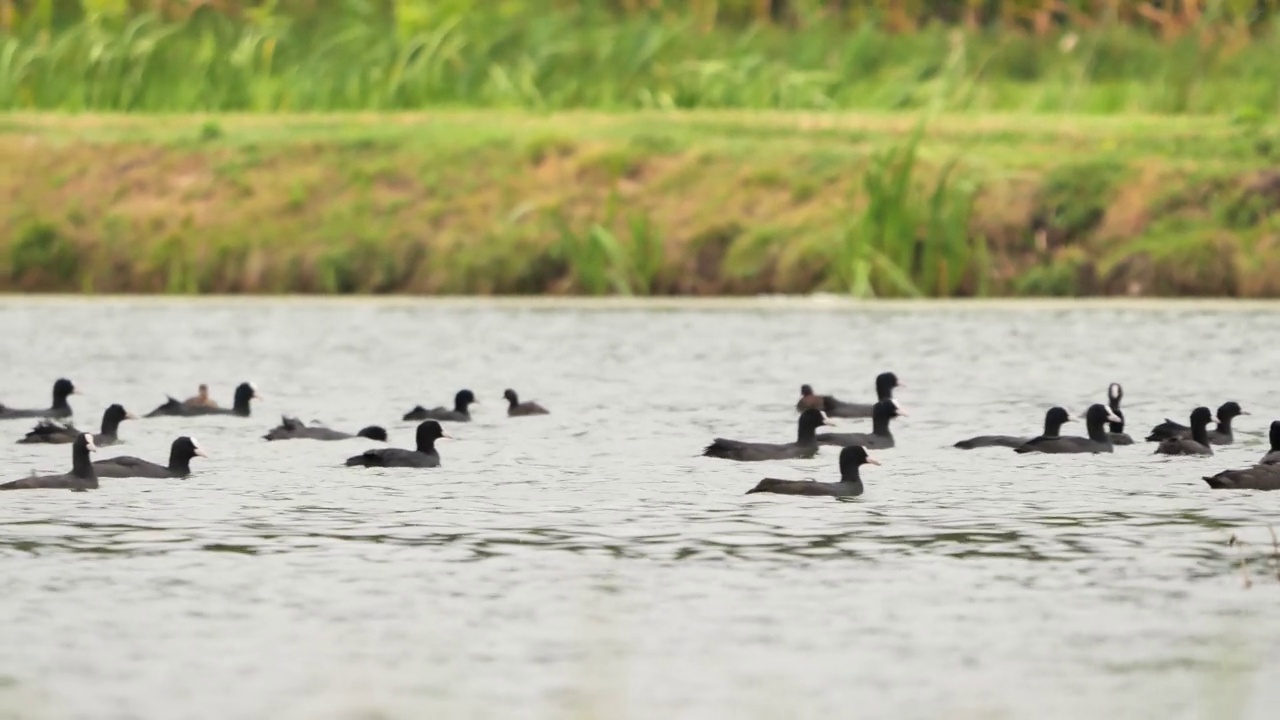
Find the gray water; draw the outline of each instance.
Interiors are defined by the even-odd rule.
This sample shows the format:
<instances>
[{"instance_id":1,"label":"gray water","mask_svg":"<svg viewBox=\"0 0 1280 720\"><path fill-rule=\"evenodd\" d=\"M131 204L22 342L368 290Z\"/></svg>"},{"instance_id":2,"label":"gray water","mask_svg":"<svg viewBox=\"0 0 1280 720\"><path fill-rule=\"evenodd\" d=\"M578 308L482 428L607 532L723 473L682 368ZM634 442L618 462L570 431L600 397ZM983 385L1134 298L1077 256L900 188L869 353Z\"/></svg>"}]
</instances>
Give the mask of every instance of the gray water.
<instances>
[{"instance_id":1,"label":"gray water","mask_svg":"<svg viewBox=\"0 0 1280 720\"><path fill-rule=\"evenodd\" d=\"M1082 718L1268 718L1280 695L1266 672L1280 660L1280 590L1269 527L1280 527L1280 493L1210 492L1200 476L1257 460L1280 404L1275 372L1280 333L1275 306L907 306L744 303L666 308L415 302L60 300L0 300L0 402L43 407L56 376L74 379L76 423L92 428L112 401L140 414L205 382L226 406L238 381L253 380L263 395L250 417L129 420L120 431L127 444L100 450L164 461L173 436L193 434L211 454L187 481L105 480L98 492L32 491L0 494L0 718ZM742 494L762 476L835 479L835 451L804 461L740 463L697 456L712 437L784 441L793 438L800 383L852 400L870 400L874 374L892 368L903 381L896 448L873 453L884 463L864 472L868 493L855 501ZM1115 381L1124 383L1130 434L1233 398L1252 414L1237 420L1238 442L1210 458L1161 458L1144 442L1100 456L1019 456L1006 449L955 451L953 441L982 432L1034 433L1052 403L1079 415ZM372 422L386 424L396 446L411 447L412 424L397 419L414 404L447 405L462 386L482 398L471 424L450 424L439 470L347 469L341 463L373 442L262 441L283 412L351 431ZM0 480L69 468L69 446L13 445L30 421L0 421ZM506 418L500 394L508 385L551 409L547 417Z\"/></svg>"}]
</instances>

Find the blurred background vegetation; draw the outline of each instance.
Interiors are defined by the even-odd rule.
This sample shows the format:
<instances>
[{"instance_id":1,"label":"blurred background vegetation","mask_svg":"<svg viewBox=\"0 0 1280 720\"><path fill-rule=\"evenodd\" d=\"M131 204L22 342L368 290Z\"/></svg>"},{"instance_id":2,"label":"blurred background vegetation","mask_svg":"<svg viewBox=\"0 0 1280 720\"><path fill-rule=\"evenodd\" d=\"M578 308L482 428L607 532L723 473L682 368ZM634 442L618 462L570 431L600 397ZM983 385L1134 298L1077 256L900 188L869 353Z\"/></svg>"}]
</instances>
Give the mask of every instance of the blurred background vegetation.
<instances>
[{"instance_id":1,"label":"blurred background vegetation","mask_svg":"<svg viewBox=\"0 0 1280 720\"><path fill-rule=\"evenodd\" d=\"M1280 111L1280 73L1276 73L1277 0L411 0L0 0L0 108L135 111L217 111L376 110L452 106L554 109L727 108L908 110L930 106L955 111L1232 114Z\"/></svg>"}]
</instances>

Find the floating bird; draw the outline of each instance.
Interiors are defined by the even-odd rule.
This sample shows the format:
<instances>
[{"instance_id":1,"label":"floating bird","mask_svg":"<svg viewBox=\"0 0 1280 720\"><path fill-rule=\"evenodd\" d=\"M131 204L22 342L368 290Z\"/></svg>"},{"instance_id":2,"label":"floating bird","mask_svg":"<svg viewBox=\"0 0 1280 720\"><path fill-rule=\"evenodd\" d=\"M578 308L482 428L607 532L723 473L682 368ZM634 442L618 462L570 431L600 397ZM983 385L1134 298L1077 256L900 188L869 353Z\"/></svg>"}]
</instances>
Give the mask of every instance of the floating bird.
<instances>
[{"instance_id":1,"label":"floating bird","mask_svg":"<svg viewBox=\"0 0 1280 720\"><path fill-rule=\"evenodd\" d=\"M282 416L280 425L270 430L263 438L269 441L296 439L309 439L329 441L362 437L385 443L389 439L386 430L380 426L372 425L361 429L355 435L321 426L308 426L299 419L294 417Z\"/></svg>"},{"instance_id":2,"label":"floating bird","mask_svg":"<svg viewBox=\"0 0 1280 720\"><path fill-rule=\"evenodd\" d=\"M250 404L252 400L261 398L253 382L245 382L237 386L234 397L233 407L229 409L217 407L199 406L191 406L177 400L170 396L166 402L145 416L149 418L161 416L178 416L189 417L209 415L235 415L243 417L250 417Z\"/></svg>"},{"instance_id":3,"label":"floating bird","mask_svg":"<svg viewBox=\"0 0 1280 720\"><path fill-rule=\"evenodd\" d=\"M64 474L32 477L0 484L0 490L39 489L69 489L73 491L82 491L99 488L97 476L93 465L90 460L90 454L97 449L90 434L82 433L72 444L72 455L73 467L71 472Z\"/></svg>"},{"instance_id":4,"label":"floating bird","mask_svg":"<svg viewBox=\"0 0 1280 720\"><path fill-rule=\"evenodd\" d=\"M347 459L345 465L350 466L379 467L402 467L431 468L440 466L440 457L434 445L437 439L452 437L444 432L438 421L428 420L419 424L416 431L416 450L408 450L393 448L373 449Z\"/></svg>"},{"instance_id":5,"label":"floating bird","mask_svg":"<svg viewBox=\"0 0 1280 720\"><path fill-rule=\"evenodd\" d=\"M1073 420L1064 408L1055 406L1047 411L1044 418L1043 433L1038 438L992 435L975 437L957 442L954 447L962 449L971 449L985 447L1002 447L1017 448L1035 440L1059 437L1062 425Z\"/></svg>"},{"instance_id":6,"label":"floating bird","mask_svg":"<svg viewBox=\"0 0 1280 720\"><path fill-rule=\"evenodd\" d=\"M1190 437L1183 437L1179 435L1167 438L1160 443L1155 452L1156 454L1175 455L1212 455L1213 452L1208 435L1207 428L1213 417L1211 411L1206 407L1201 406L1194 409L1190 417Z\"/></svg>"},{"instance_id":7,"label":"floating bird","mask_svg":"<svg viewBox=\"0 0 1280 720\"><path fill-rule=\"evenodd\" d=\"M478 402L471 390L464 389L459 391L455 396L454 409L450 410L443 407L437 407L433 409L428 409L420 405L416 406L402 417L404 421L417 421L431 419L439 421L467 422L471 420L469 405Z\"/></svg>"},{"instance_id":8,"label":"floating bird","mask_svg":"<svg viewBox=\"0 0 1280 720\"><path fill-rule=\"evenodd\" d=\"M1109 421L1114 422L1118 420L1107 407L1101 404L1094 404L1088 408L1085 416L1088 438L1070 436L1060 437L1038 437L1015 449L1016 453L1090 453L1113 452L1113 447L1106 424Z\"/></svg>"},{"instance_id":9,"label":"floating bird","mask_svg":"<svg viewBox=\"0 0 1280 720\"><path fill-rule=\"evenodd\" d=\"M906 411L898 405L893 399L878 402L874 407L873 420L873 429L871 433L828 433L816 435L816 439L819 445L860 446L871 449L883 449L894 448L895 442L890 427L890 421L894 418L907 415Z\"/></svg>"},{"instance_id":10,"label":"floating bird","mask_svg":"<svg viewBox=\"0 0 1280 720\"><path fill-rule=\"evenodd\" d=\"M73 412L67 400L69 395L78 393L75 386L69 379L61 378L54 383L52 390L52 406L47 409L25 409L11 408L0 403L0 419L58 418L65 418L71 416Z\"/></svg>"},{"instance_id":11,"label":"floating bird","mask_svg":"<svg viewBox=\"0 0 1280 720\"><path fill-rule=\"evenodd\" d=\"M1217 426L1208 432L1210 443L1216 445L1225 445L1233 443L1232 422L1234 418L1248 413L1242 410L1240 405L1234 401L1228 401L1220 406L1216 414L1217 420ZM1159 442L1172 437L1190 437L1190 428L1172 420L1166 418L1164 422L1154 427L1145 440Z\"/></svg>"},{"instance_id":12,"label":"floating bird","mask_svg":"<svg viewBox=\"0 0 1280 720\"><path fill-rule=\"evenodd\" d=\"M506 389L503 395L504 399L508 401L509 405L508 410L508 416L521 416L549 414L550 412L535 402L527 402L521 403L515 391L511 389Z\"/></svg>"},{"instance_id":13,"label":"floating bird","mask_svg":"<svg viewBox=\"0 0 1280 720\"><path fill-rule=\"evenodd\" d=\"M813 496L854 497L863 494L864 486L860 476L860 466L864 464L880 464L869 456L865 448L857 445L843 448L839 457L839 465L841 478L839 482L798 481L768 478L762 480L745 494L766 493Z\"/></svg>"},{"instance_id":14,"label":"floating bird","mask_svg":"<svg viewBox=\"0 0 1280 720\"><path fill-rule=\"evenodd\" d=\"M70 424L61 424L55 421L43 420L23 438L16 442L23 444L58 444L73 443L75 439L84 433ZM135 415L126 411L121 404L112 404L104 412L101 424L101 432L93 436L96 448L113 445L119 442L118 429L121 422L126 419L136 419Z\"/></svg>"},{"instance_id":15,"label":"floating bird","mask_svg":"<svg viewBox=\"0 0 1280 720\"><path fill-rule=\"evenodd\" d=\"M793 443L783 443L777 444L739 441L721 438L717 438L702 451L704 456L743 461L757 461L773 459L800 459L813 457L817 452L816 428L824 425L831 426L824 415L820 410L808 409L800 415L797 422L797 440Z\"/></svg>"},{"instance_id":16,"label":"floating bird","mask_svg":"<svg viewBox=\"0 0 1280 720\"><path fill-rule=\"evenodd\" d=\"M192 436L180 436L172 442L167 466L161 465L132 456L119 456L98 461L93 464L99 477L123 478L183 478L191 475L190 462L195 456L208 457L206 453Z\"/></svg>"}]
</instances>

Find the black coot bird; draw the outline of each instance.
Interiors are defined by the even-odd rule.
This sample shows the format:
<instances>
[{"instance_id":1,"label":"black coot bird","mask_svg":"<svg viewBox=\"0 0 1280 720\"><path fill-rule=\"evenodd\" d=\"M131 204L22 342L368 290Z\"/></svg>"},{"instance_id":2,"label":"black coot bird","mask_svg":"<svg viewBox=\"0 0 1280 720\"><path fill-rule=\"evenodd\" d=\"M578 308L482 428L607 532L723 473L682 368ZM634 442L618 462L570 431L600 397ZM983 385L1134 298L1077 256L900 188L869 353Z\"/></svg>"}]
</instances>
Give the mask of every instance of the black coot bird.
<instances>
[{"instance_id":1,"label":"black coot bird","mask_svg":"<svg viewBox=\"0 0 1280 720\"><path fill-rule=\"evenodd\" d=\"M1113 452L1113 445L1106 425L1108 421L1114 422L1118 420L1107 407L1101 404L1094 404L1088 408L1085 416L1088 438L1071 436L1059 437L1037 437L1014 450L1018 453L1092 453Z\"/></svg>"},{"instance_id":2,"label":"black coot bird","mask_svg":"<svg viewBox=\"0 0 1280 720\"><path fill-rule=\"evenodd\" d=\"M416 432L416 449L411 451L395 448L374 449L346 459L346 466L431 468L440 466L440 458L434 444L437 439L452 437L443 431L441 426L437 421L427 420L418 425Z\"/></svg>"},{"instance_id":3,"label":"black coot bird","mask_svg":"<svg viewBox=\"0 0 1280 720\"><path fill-rule=\"evenodd\" d=\"M549 414L550 412L535 402L520 402L518 396L514 390L510 389L506 389L503 395L504 399L508 401L509 405L507 414L510 416L521 416Z\"/></svg>"},{"instance_id":4,"label":"black coot bird","mask_svg":"<svg viewBox=\"0 0 1280 720\"><path fill-rule=\"evenodd\" d=\"M1119 422L1111 422L1109 428L1113 445L1131 445L1135 442L1125 431L1125 418L1120 406L1123 395L1122 386L1118 383L1111 383L1108 388L1108 405L1113 415L1119 418Z\"/></svg>"},{"instance_id":5,"label":"black coot bird","mask_svg":"<svg viewBox=\"0 0 1280 720\"><path fill-rule=\"evenodd\" d=\"M90 453L97 449L90 434L82 433L72 444L72 455L73 467L71 472L59 475L42 476L32 477L0 484L0 490L38 489L42 488L59 489L69 489L73 491L83 491L89 489L97 489L99 485L95 469L90 459Z\"/></svg>"},{"instance_id":6,"label":"black coot bird","mask_svg":"<svg viewBox=\"0 0 1280 720\"><path fill-rule=\"evenodd\" d=\"M70 424L61 424L55 421L43 420L17 442L21 444L60 444L73 443L75 439L84 433ZM101 432L93 435L95 446L103 447L119 443L118 429L121 422L126 419L136 419L135 415L126 411L121 404L113 404L104 411L101 426Z\"/></svg>"},{"instance_id":7,"label":"black coot bird","mask_svg":"<svg viewBox=\"0 0 1280 720\"><path fill-rule=\"evenodd\" d=\"M796 443L768 443L748 442L717 438L704 449L703 456L743 461L758 461L774 459L801 459L814 457L818 450L816 429L821 426L830 426L821 410L809 409L800 414L797 423L798 428Z\"/></svg>"},{"instance_id":8,"label":"black coot bird","mask_svg":"<svg viewBox=\"0 0 1280 720\"><path fill-rule=\"evenodd\" d=\"M1260 464L1273 464L1280 463L1280 421L1273 421L1270 426L1269 434L1270 446L1270 451L1261 459Z\"/></svg>"},{"instance_id":9,"label":"black coot bird","mask_svg":"<svg viewBox=\"0 0 1280 720\"><path fill-rule=\"evenodd\" d=\"M852 446L843 448L839 457L839 465L841 478L839 482L816 482L811 480L799 481L768 478L762 480L745 494L766 493L813 496L854 497L863 494L864 486L860 476L860 466L867 464L879 465L879 462L869 456L865 448L858 446Z\"/></svg>"},{"instance_id":10,"label":"black coot bird","mask_svg":"<svg viewBox=\"0 0 1280 720\"><path fill-rule=\"evenodd\" d=\"M172 442L168 464L162 465L131 456L121 456L100 460L93 464L98 477L125 478L183 478L191 475L190 462L196 456L209 457L194 438L182 435Z\"/></svg>"},{"instance_id":11,"label":"black coot bird","mask_svg":"<svg viewBox=\"0 0 1280 720\"><path fill-rule=\"evenodd\" d=\"M819 444L842 446L860 446L870 449L883 449L894 448L895 442L889 426L893 418L909 414L891 399L879 402L874 406L873 421L873 429L871 433L828 433L816 435L816 439Z\"/></svg>"},{"instance_id":12,"label":"black coot bird","mask_svg":"<svg viewBox=\"0 0 1280 720\"><path fill-rule=\"evenodd\" d=\"M1190 417L1190 437L1178 436L1167 438L1160 443L1155 452L1156 454L1177 455L1212 455L1213 451L1209 439L1207 429L1213 418L1211 411L1206 407L1201 406L1194 409Z\"/></svg>"},{"instance_id":13,"label":"black coot bird","mask_svg":"<svg viewBox=\"0 0 1280 720\"><path fill-rule=\"evenodd\" d=\"M250 417L250 401L262 398L252 382L245 382L236 387L234 398L233 407L229 409L214 406L198 405L189 405L170 396L166 402L145 416L149 418L161 416L181 416L186 417L212 415L235 415L243 417Z\"/></svg>"},{"instance_id":14,"label":"black coot bird","mask_svg":"<svg viewBox=\"0 0 1280 720\"><path fill-rule=\"evenodd\" d=\"M1069 414L1064 408L1056 406L1049 409L1045 415L1042 435L1037 438L992 435L975 437L957 442L954 447L962 449L971 449L985 447L1001 447L1018 448L1030 442L1044 438L1058 438L1063 425L1072 420Z\"/></svg>"},{"instance_id":15,"label":"black coot bird","mask_svg":"<svg viewBox=\"0 0 1280 720\"><path fill-rule=\"evenodd\" d=\"M0 402L0 419L60 418L65 418L71 416L73 412L67 400L69 396L77 392L73 383L65 378L60 378L54 383L52 391L52 406L47 409L27 409L9 408Z\"/></svg>"},{"instance_id":16,"label":"black coot bird","mask_svg":"<svg viewBox=\"0 0 1280 720\"><path fill-rule=\"evenodd\" d=\"M364 427L355 434L338 431L322 426L308 426L299 419L294 417L282 416L280 425L270 430L263 438L269 441L295 439L310 439L330 441L362 437L385 443L388 439L388 435L385 429L376 425Z\"/></svg>"},{"instance_id":17,"label":"black coot bird","mask_svg":"<svg viewBox=\"0 0 1280 720\"><path fill-rule=\"evenodd\" d=\"M1280 463L1257 464L1250 468L1223 471L1211 476L1207 476L1202 478L1212 489L1244 489L1267 490L1280 490Z\"/></svg>"},{"instance_id":18,"label":"black coot bird","mask_svg":"<svg viewBox=\"0 0 1280 720\"><path fill-rule=\"evenodd\" d=\"M1208 437L1211 444L1218 445L1233 444L1232 420L1236 417L1247 414L1236 401L1229 401L1219 406L1217 413L1217 426L1208 432ZM1145 440L1159 442L1174 437L1182 437L1189 438L1191 434L1190 428L1182 424L1166 418L1164 422L1154 427Z\"/></svg>"},{"instance_id":19,"label":"black coot bird","mask_svg":"<svg viewBox=\"0 0 1280 720\"><path fill-rule=\"evenodd\" d=\"M442 406L431 409L426 408L420 405L416 406L402 417L404 421L417 421L431 419L439 421L468 422L472 419L469 412L469 405L479 402L471 391L464 389L455 394L454 410L450 410Z\"/></svg>"},{"instance_id":20,"label":"black coot bird","mask_svg":"<svg viewBox=\"0 0 1280 720\"><path fill-rule=\"evenodd\" d=\"M874 404L865 404L844 402L830 396L824 396L823 409L829 417L850 418L874 417ZM893 390L898 387L906 387L899 383L897 376L892 372L884 372L876 377L875 383L877 402L893 399Z\"/></svg>"}]
</instances>

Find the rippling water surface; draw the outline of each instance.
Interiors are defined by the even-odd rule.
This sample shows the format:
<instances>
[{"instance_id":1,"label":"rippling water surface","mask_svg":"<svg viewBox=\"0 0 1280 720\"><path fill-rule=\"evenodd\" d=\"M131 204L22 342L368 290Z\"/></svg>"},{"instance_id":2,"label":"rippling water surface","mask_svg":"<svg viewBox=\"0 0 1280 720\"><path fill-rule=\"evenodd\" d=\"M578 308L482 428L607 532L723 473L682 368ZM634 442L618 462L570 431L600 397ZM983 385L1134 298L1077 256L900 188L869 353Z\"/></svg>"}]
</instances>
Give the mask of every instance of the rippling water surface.
<instances>
[{"instance_id":1,"label":"rippling water surface","mask_svg":"<svg viewBox=\"0 0 1280 720\"><path fill-rule=\"evenodd\" d=\"M236 382L254 380L264 396L249 418L137 419L121 426L127 444L102 450L163 461L174 436L193 433L211 454L186 481L106 479L98 492L29 491L0 494L0 717L47 718L654 718L659 717L1272 718L1280 690L1266 678L1280 658L1280 589L1269 526L1280 528L1280 493L1210 492L1199 477L1258 459L1270 419L1280 418L1277 308L892 306L809 308L793 304L646 309L398 302L45 300L0 301L0 402L43 407L53 379L65 374L82 390L72 399L78 425L95 427L106 405L118 401L139 415L205 381L227 406ZM853 502L742 494L763 476L835 479L835 451L804 461L739 463L697 456L712 437L786 441L794 437L798 386L804 382L848 400L870 400L876 372L896 370L909 416L894 423L899 447L874 453L884 465L866 469L867 494ZM1114 380L1124 383L1130 433L1138 435L1163 418L1235 398L1252 414L1238 419L1238 442L1210 458L1158 458L1145 442L1102 456L1020 456L1003 449L956 451L950 443L976 433L1034 433L1052 403L1081 414ZM412 404L445 405L464 386L481 397L472 424L452 424L439 470L346 469L341 462L374 442L262 441L283 412L351 431L372 422L387 425L397 446L412 446L412 424L398 419ZM0 480L69 467L69 446L13 445L31 422L0 421ZM553 411L546 417L506 418L500 394L508 385Z\"/></svg>"}]
</instances>

